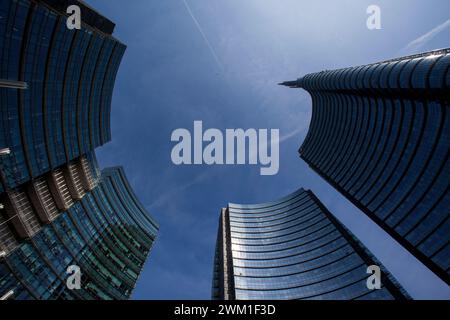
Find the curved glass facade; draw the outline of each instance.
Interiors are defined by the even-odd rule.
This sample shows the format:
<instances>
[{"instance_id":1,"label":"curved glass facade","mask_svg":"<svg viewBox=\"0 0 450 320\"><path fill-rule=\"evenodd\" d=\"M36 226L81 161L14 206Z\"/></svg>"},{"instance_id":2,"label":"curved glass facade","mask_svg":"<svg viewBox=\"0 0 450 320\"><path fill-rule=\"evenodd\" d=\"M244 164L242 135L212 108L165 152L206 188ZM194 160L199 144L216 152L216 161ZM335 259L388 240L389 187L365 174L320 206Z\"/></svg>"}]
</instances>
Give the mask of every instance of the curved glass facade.
<instances>
[{"instance_id":1,"label":"curved glass facade","mask_svg":"<svg viewBox=\"0 0 450 320\"><path fill-rule=\"evenodd\" d=\"M2 188L13 188L66 163L109 141L111 137L109 123L112 92L117 71L126 47L107 33L103 32L97 28L113 32L107 20L80 4L84 10L82 29L78 30L69 30L66 25L66 16L58 10L65 10L64 1L3 0L0 4L0 80L25 82L29 89L7 88L0 86L0 147L9 147L11 154L0 159L4 178ZM105 29L98 25L97 20L105 21ZM95 26L85 23L84 17Z\"/></svg>"},{"instance_id":2,"label":"curved glass facade","mask_svg":"<svg viewBox=\"0 0 450 320\"><path fill-rule=\"evenodd\" d=\"M0 149L10 151L0 154L0 300L5 297L17 299L126 299L130 296L158 232L158 225L148 214L134 194L121 167L109 168L100 172L93 149L111 140L110 125L111 98L116 75L126 47L111 36L115 25L82 2L68 0L1 0L0 6ZM82 8L82 30L69 30L66 25L66 8L74 3ZM79 266L81 274L81 288L71 289L67 282L71 273L67 270L71 266Z\"/></svg>"},{"instance_id":3,"label":"curved glass facade","mask_svg":"<svg viewBox=\"0 0 450 320\"><path fill-rule=\"evenodd\" d=\"M0 295L13 290L15 299L125 299L129 298L149 253L158 231L158 226L147 213L136 199L121 168L109 168L102 171L102 177L100 183L80 201L76 202L66 211L61 214L50 224L46 225L28 241L21 243L16 249L0 262ZM81 273L81 288L71 290L65 285L69 275L67 270L70 265L79 266Z\"/></svg>"},{"instance_id":4,"label":"curved glass facade","mask_svg":"<svg viewBox=\"0 0 450 320\"><path fill-rule=\"evenodd\" d=\"M408 295L385 269L368 251L321 203L311 191L300 190L277 201L252 205L229 204L222 212L216 249L212 298L245 300L264 299L321 299L338 300L361 299L409 299ZM367 286L367 268L370 264L380 266L382 273L382 289L370 290Z\"/></svg>"},{"instance_id":5,"label":"curved glass facade","mask_svg":"<svg viewBox=\"0 0 450 320\"><path fill-rule=\"evenodd\" d=\"M296 81L285 83L290 86L303 88L311 94L313 105L313 114L309 132L299 151L302 158L316 171L447 283L450 284L450 195L449 191L450 171L449 151L450 137L449 87L450 83L450 48L363 66L310 74Z\"/></svg>"}]
</instances>

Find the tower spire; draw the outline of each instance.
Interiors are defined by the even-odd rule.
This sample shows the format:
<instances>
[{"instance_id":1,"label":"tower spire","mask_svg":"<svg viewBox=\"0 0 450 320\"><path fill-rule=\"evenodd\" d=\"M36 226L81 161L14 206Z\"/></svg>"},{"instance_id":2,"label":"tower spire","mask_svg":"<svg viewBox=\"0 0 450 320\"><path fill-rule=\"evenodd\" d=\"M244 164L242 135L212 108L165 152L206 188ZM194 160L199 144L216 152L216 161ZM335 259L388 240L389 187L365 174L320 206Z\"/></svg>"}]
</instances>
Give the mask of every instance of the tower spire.
<instances>
[{"instance_id":1,"label":"tower spire","mask_svg":"<svg viewBox=\"0 0 450 320\"><path fill-rule=\"evenodd\" d=\"M292 81L286 81L279 83L279 85L288 86L286 87L294 88L298 88L300 87L298 81L299 80L294 80Z\"/></svg>"}]
</instances>

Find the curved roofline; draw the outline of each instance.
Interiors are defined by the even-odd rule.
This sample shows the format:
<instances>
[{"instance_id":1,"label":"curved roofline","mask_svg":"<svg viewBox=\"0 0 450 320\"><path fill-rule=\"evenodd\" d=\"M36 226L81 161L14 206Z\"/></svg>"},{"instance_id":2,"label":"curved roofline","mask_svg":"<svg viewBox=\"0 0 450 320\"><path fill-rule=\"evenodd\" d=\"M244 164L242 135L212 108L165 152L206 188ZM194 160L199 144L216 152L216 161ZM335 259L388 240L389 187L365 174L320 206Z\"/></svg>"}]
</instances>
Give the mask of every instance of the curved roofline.
<instances>
[{"instance_id":1,"label":"curved roofline","mask_svg":"<svg viewBox=\"0 0 450 320\"><path fill-rule=\"evenodd\" d=\"M371 66L372 65L377 65L405 60L412 60L418 58L424 58L430 56L435 56L447 54L450 54L450 47L442 48L424 52L395 58L364 64L356 66L346 67L329 70L328 69L312 73L305 74L305 75L296 79L296 80L280 82L279 85L286 86L290 88L302 88L302 81L306 76L315 74L348 69L355 69L359 67Z\"/></svg>"},{"instance_id":2,"label":"curved roofline","mask_svg":"<svg viewBox=\"0 0 450 320\"><path fill-rule=\"evenodd\" d=\"M269 207L283 203L296 197L303 193L309 191L302 188L300 188L286 196L283 197L276 200L260 203L250 204L246 204L228 203L228 208L245 209L256 209Z\"/></svg>"}]
</instances>

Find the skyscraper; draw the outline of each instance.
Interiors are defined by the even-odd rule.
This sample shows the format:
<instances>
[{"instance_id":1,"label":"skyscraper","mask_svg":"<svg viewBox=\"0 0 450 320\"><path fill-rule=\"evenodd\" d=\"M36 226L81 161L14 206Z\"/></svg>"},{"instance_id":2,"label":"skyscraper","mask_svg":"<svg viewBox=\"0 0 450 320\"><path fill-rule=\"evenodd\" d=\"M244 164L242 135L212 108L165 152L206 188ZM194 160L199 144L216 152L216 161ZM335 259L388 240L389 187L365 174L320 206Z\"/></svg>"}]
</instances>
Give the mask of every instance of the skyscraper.
<instances>
[{"instance_id":1,"label":"skyscraper","mask_svg":"<svg viewBox=\"0 0 450 320\"><path fill-rule=\"evenodd\" d=\"M130 296L157 234L158 225L149 215L136 198L121 168L104 169L100 174L94 150L110 140L110 113L112 92L117 71L126 47L112 36L114 24L81 1L69 0L6 0L0 2L0 271L0 299L126 299ZM73 3L81 8L82 29L69 29L66 24L66 8ZM79 285L69 286L67 280L81 274Z\"/></svg>"},{"instance_id":2,"label":"skyscraper","mask_svg":"<svg viewBox=\"0 0 450 320\"><path fill-rule=\"evenodd\" d=\"M215 254L212 299L238 300L245 299L326 299L336 300L359 299L409 299L410 297L380 263L323 205L311 191L301 189L283 198L272 202L248 205L230 203L221 213ZM381 271L381 289L369 289L367 284L369 275L367 271L369 266L379 266Z\"/></svg>"},{"instance_id":3,"label":"skyscraper","mask_svg":"<svg viewBox=\"0 0 450 320\"><path fill-rule=\"evenodd\" d=\"M100 180L97 186L85 194L80 201L73 200L73 204L66 210L62 212L50 223L43 225L40 231L26 241L17 241L17 247L0 260L0 293L4 296L10 293L14 299L129 299L157 234L158 226L148 215L133 193L121 168L110 168L102 171ZM68 266L76 266L80 269L81 280L79 289L71 289L67 283L71 274L68 270ZM31 204L27 204L30 211L33 210ZM51 201L51 196L48 196L47 201ZM2 243L5 238L2 232Z\"/></svg>"},{"instance_id":4,"label":"skyscraper","mask_svg":"<svg viewBox=\"0 0 450 320\"><path fill-rule=\"evenodd\" d=\"M0 85L1 95L0 148L9 148L11 154L1 159L3 179L0 191L18 186L82 156L110 140L110 112L112 92L116 74L126 47L112 36L114 24L79 1L23 0L5 0L0 3ZM69 30L66 25L66 7L73 2L81 6L82 30Z\"/></svg>"},{"instance_id":5,"label":"skyscraper","mask_svg":"<svg viewBox=\"0 0 450 320\"><path fill-rule=\"evenodd\" d=\"M318 173L448 284L450 284L450 196L449 192L450 170L449 154L450 138L449 88L450 82L450 49L443 49L372 64L310 74L297 80L282 83L287 86L306 89L312 97L313 113L309 132L299 151L301 157Z\"/></svg>"}]
</instances>

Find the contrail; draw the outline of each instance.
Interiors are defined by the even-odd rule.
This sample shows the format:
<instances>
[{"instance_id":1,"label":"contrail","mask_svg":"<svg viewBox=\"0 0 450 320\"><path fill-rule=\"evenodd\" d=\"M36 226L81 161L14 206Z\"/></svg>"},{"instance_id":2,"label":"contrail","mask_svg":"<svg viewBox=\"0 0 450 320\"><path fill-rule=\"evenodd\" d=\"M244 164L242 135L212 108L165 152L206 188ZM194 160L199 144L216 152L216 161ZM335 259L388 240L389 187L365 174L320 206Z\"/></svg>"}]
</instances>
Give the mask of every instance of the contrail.
<instances>
[{"instance_id":1,"label":"contrail","mask_svg":"<svg viewBox=\"0 0 450 320\"><path fill-rule=\"evenodd\" d=\"M279 143L281 143L290 139L296 136L304 130L304 128L299 128L285 135L280 137L279 139Z\"/></svg>"},{"instance_id":2,"label":"contrail","mask_svg":"<svg viewBox=\"0 0 450 320\"><path fill-rule=\"evenodd\" d=\"M163 194L148 206L151 207L160 207L160 206L165 204L170 201L175 197L173 196L181 193L192 186L202 182L215 174L216 173L211 173L211 171L206 171L196 176L189 182L183 185L179 185L176 187Z\"/></svg>"},{"instance_id":3,"label":"contrail","mask_svg":"<svg viewBox=\"0 0 450 320\"><path fill-rule=\"evenodd\" d=\"M225 69L224 68L215 51L208 39L206 35L203 31L198 21L195 17L191 9L186 1L187 0L182 0L188 12L195 24L197 28L202 36L210 51L214 59L221 70Z\"/></svg>"},{"instance_id":4,"label":"contrail","mask_svg":"<svg viewBox=\"0 0 450 320\"><path fill-rule=\"evenodd\" d=\"M421 36L407 44L400 52L402 53L400 54L410 54L419 49L425 44L429 41L433 39L436 35L442 32L448 28L447 33L449 33L450 29L450 20L449 18L448 20L441 24L433 28L433 29Z\"/></svg>"}]
</instances>

